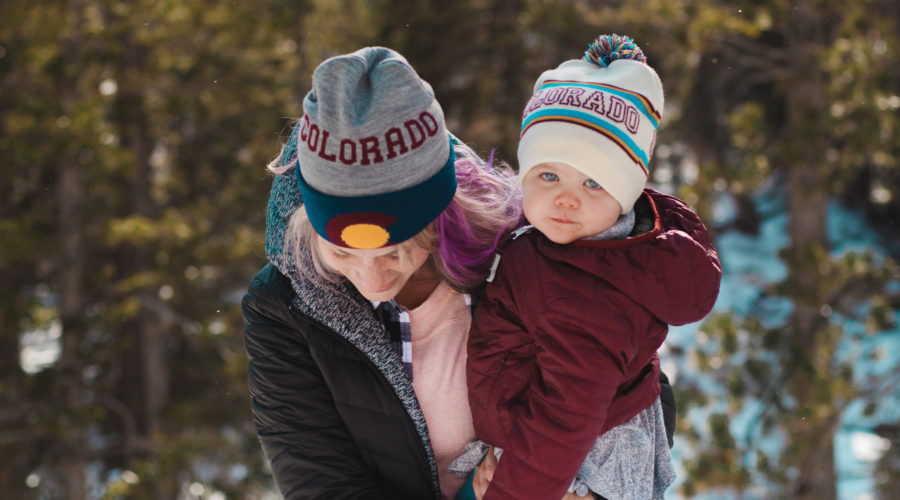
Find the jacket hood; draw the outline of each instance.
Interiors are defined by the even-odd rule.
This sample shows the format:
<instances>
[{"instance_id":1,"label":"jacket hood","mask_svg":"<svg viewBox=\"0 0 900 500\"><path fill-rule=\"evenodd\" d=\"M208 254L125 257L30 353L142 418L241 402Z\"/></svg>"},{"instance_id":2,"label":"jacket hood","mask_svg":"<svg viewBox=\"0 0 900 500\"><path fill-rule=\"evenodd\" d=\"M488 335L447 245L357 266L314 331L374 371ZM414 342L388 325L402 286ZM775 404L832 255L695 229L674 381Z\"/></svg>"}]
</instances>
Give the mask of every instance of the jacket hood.
<instances>
[{"instance_id":1,"label":"jacket hood","mask_svg":"<svg viewBox=\"0 0 900 500\"><path fill-rule=\"evenodd\" d=\"M573 266L608 283L668 325L681 325L699 321L711 311L719 292L721 277L720 261L705 226L698 216L680 199L646 188L635 206L639 225L652 223L652 229L627 239L602 241L580 240L568 245L559 245L541 236L536 250L548 259Z\"/></svg>"},{"instance_id":2,"label":"jacket hood","mask_svg":"<svg viewBox=\"0 0 900 500\"><path fill-rule=\"evenodd\" d=\"M289 275L284 256L284 240L289 220L293 214L302 203L302 199L294 168L285 171L285 173L274 177L270 191L267 208L266 221L265 250L267 259L271 262L285 275ZM291 165L297 161L297 143L298 127L294 127L289 139L282 149L280 159L280 166L286 166Z\"/></svg>"}]
</instances>

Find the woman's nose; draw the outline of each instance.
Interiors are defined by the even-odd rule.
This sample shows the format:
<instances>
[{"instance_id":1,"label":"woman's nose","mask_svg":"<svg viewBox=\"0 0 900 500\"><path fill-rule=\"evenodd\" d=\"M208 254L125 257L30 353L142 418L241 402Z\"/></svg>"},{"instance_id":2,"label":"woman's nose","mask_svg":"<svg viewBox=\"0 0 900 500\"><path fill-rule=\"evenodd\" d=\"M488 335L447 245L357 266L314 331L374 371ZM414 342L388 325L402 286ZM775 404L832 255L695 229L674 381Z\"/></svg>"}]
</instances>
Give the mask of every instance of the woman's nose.
<instances>
[{"instance_id":1,"label":"woman's nose","mask_svg":"<svg viewBox=\"0 0 900 500\"><path fill-rule=\"evenodd\" d=\"M356 270L357 274L362 282L374 287L378 285L383 279L386 269L379 260L375 259L363 261L361 264Z\"/></svg>"}]
</instances>

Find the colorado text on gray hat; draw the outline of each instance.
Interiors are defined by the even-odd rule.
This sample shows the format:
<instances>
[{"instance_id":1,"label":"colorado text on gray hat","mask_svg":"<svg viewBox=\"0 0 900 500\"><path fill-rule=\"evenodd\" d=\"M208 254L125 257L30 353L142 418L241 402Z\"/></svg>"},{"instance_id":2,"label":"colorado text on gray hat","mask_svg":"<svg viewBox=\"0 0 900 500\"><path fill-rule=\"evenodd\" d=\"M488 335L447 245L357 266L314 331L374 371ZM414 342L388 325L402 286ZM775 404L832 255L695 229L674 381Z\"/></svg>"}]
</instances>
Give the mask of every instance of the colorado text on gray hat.
<instances>
[{"instance_id":1,"label":"colorado text on gray hat","mask_svg":"<svg viewBox=\"0 0 900 500\"><path fill-rule=\"evenodd\" d=\"M331 132L310 121L309 117L304 115L299 132L300 141L310 151L317 154L322 159L333 162L339 161L348 166L359 162L362 166L385 161L415 150L424 144L427 138L435 136L440 128L437 120L430 112L424 111L417 117L403 122L402 127L391 127L382 134L357 138L349 137L334 137Z\"/></svg>"}]
</instances>

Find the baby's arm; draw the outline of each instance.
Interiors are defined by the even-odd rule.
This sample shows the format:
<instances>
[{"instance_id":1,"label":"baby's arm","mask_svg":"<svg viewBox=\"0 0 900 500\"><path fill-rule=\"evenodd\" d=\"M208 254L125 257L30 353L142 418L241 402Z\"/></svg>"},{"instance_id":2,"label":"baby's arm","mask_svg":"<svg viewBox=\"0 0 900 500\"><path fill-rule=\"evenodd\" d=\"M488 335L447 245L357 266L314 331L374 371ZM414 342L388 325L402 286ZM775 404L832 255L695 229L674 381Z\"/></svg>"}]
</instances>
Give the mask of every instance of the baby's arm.
<instances>
[{"instance_id":1,"label":"baby's arm","mask_svg":"<svg viewBox=\"0 0 900 500\"><path fill-rule=\"evenodd\" d=\"M467 347L467 374L468 396L477 437L490 445L505 447L505 434L498 420L500 408L496 398L500 394L507 395L515 391L508 377L502 377L504 367L513 363L526 352L530 352L530 346L533 342L519 319L510 289L510 282L500 274L495 282L488 286L475 311ZM525 389L527 381L521 381L521 387Z\"/></svg>"},{"instance_id":2,"label":"baby's arm","mask_svg":"<svg viewBox=\"0 0 900 500\"><path fill-rule=\"evenodd\" d=\"M623 377L625 363L632 357L628 333L640 328L635 319L624 314L617 294L604 294L602 302L595 297L568 296L547 304L543 295L523 286L516 278L524 272L514 259L502 261L496 281L489 285L476 311L469 340L468 365L469 395L477 436L489 444L501 447L505 450L486 498L562 498L606 421L607 409Z\"/></svg>"},{"instance_id":3,"label":"baby's arm","mask_svg":"<svg viewBox=\"0 0 900 500\"><path fill-rule=\"evenodd\" d=\"M485 499L514 498L559 498L563 496L606 421L607 409L624 377L624 364L630 356L619 348L614 352L607 341L614 338L627 339L627 332L634 328L633 320L620 313L623 309L610 300L600 304L595 300L568 297L542 307L542 314L530 315L536 320L527 326L535 345L535 366L537 374L521 404L507 405L498 400L499 412L509 412L499 418L511 424L503 440L504 452ZM567 311L563 315L553 311Z\"/></svg>"}]
</instances>

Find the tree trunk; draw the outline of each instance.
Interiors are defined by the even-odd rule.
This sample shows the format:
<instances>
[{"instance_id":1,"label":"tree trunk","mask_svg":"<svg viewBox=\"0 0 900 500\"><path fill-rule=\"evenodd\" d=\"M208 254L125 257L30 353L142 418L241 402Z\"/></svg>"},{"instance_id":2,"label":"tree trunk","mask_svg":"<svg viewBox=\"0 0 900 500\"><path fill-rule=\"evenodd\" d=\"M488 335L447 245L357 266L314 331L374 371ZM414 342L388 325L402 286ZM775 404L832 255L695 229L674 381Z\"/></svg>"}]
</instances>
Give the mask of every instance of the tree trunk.
<instances>
[{"instance_id":1,"label":"tree trunk","mask_svg":"<svg viewBox=\"0 0 900 500\"><path fill-rule=\"evenodd\" d=\"M62 328L61 353L57 368L63 399L64 415L61 420L60 455L63 486L68 498L83 498L86 494L86 466L88 461L83 424L85 397L82 381L83 362L80 351L86 328L83 319L84 270L86 253L83 235L84 225L84 189L83 168L78 161L75 154L69 153L60 160L58 173L58 226L61 250L58 266L59 286L58 305ZM74 0L69 4L73 36L62 43L63 75L74 74L79 63L80 39L83 6L80 1ZM76 90L68 78L60 78L57 83L63 112L71 111L71 106L77 99Z\"/></svg>"},{"instance_id":2,"label":"tree trunk","mask_svg":"<svg viewBox=\"0 0 900 500\"><path fill-rule=\"evenodd\" d=\"M517 26L517 18L524 7L521 0L503 0L494 7L494 13L492 17L494 24L491 29L497 35L497 54L501 56L496 59L496 63L501 67L499 89L519 89L525 78L523 64L508 54L515 54L521 50L522 39L520 29L510 30L509 26ZM497 116L510 118L501 121L502 128L499 145L510 145L507 150L498 151L501 158L514 158L519 137L520 121L514 117L521 117L522 111L531 95L522 96L515 92L506 91L498 92L495 98Z\"/></svg>"},{"instance_id":3,"label":"tree trunk","mask_svg":"<svg viewBox=\"0 0 900 500\"><path fill-rule=\"evenodd\" d=\"M61 162L59 177L59 224L62 247L59 271L60 281L59 310L62 323L62 348L58 366L67 417L62 426L62 466L65 488L69 498L82 498L86 491L85 479L86 465L85 442L81 419L84 409L84 396L81 377L83 363L79 350L85 334L85 326L82 318L83 272L84 268L83 215L83 191L81 166L72 157Z\"/></svg>"},{"instance_id":4,"label":"tree trunk","mask_svg":"<svg viewBox=\"0 0 900 500\"><path fill-rule=\"evenodd\" d=\"M142 389L142 414L143 432L150 442L157 442L165 432L162 420L162 413L169 400L169 374L166 361L166 333L157 315L149 307L146 301L157 293L153 284L135 291L143 298L136 320L137 342L140 371L138 375ZM128 38L125 43L128 56L125 75L126 97L123 101L127 122L125 126L129 147L135 162L135 173L132 187L133 197L132 213L151 219L156 215L152 195L152 172L150 162L154 140L144 109L143 68L144 60L142 49L134 39ZM153 496L161 500L167 500L177 495L177 480L161 470L159 475L153 478ZM154 254L153 249L143 245L138 245L134 248L132 273L138 274L150 272L153 268Z\"/></svg>"},{"instance_id":5,"label":"tree trunk","mask_svg":"<svg viewBox=\"0 0 900 500\"><path fill-rule=\"evenodd\" d=\"M819 261L827 257L826 192L822 165L827 133L823 126L827 117L827 100L817 50L824 45L820 15L808 0L793 2L788 21L786 53L791 54L786 85L787 124L783 134L783 159L788 170L788 202L790 242L788 262L790 267L789 292L794 305L791 321L791 355L786 361L792 365L791 391L797 404L792 420L788 424L792 451L789 455L798 474L790 486L790 497L799 500L831 500L836 498L836 480L833 443L839 417L832 412L825 414L816 410L820 402L814 394L814 385L830 376L831 355L823 357L820 352L823 333L816 327L819 311Z\"/></svg>"}]
</instances>

